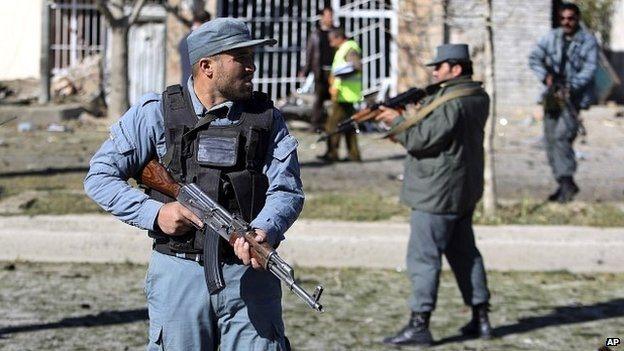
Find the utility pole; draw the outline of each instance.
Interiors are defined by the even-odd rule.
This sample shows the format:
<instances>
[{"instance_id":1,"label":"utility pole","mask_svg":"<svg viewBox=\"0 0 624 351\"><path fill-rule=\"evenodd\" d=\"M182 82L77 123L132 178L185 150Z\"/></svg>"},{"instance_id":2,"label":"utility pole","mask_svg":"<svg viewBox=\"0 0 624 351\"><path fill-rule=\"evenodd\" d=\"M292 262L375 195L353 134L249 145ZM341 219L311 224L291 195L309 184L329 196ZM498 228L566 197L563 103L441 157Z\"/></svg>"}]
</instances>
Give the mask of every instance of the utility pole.
<instances>
[{"instance_id":1,"label":"utility pole","mask_svg":"<svg viewBox=\"0 0 624 351\"><path fill-rule=\"evenodd\" d=\"M493 27L492 0L484 0L486 9L485 17L486 35L485 48L486 70L485 78L486 82L485 87L486 91L490 97L490 104L489 108L490 114L485 127L484 144L484 155L485 159L484 176L484 192L483 196L484 216L490 218L496 216L497 208L497 198L495 174L494 143L495 129L497 116L496 105L496 80L495 63L494 46Z\"/></svg>"},{"instance_id":2,"label":"utility pole","mask_svg":"<svg viewBox=\"0 0 624 351\"><path fill-rule=\"evenodd\" d=\"M44 0L42 3L41 39L40 54L40 90L38 102L41 104L49 103L50 99L50 53L49 49L50 47L50 5L48 1Z\"/></svg>"}]
</instances>

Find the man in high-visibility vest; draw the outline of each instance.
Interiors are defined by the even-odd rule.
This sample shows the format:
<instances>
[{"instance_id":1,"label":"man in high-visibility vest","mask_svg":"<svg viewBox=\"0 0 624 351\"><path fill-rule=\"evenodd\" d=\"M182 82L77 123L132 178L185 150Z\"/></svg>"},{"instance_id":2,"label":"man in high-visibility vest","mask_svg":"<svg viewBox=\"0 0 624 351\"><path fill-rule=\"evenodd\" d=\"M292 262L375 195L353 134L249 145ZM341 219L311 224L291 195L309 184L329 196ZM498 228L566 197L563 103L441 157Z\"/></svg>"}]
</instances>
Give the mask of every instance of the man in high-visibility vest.
<instances>
[{"instance_id":1,"label":"man in high-visibility vest","mask_svg":"<svg viewBox=\"0 0 624 351\"><path fill-rule=\"evenodd\" d=\"M350 118L355 112L354 103L358 102L362 100L362 78L361 49L355 41L347 39L342 29L335 29L329 32L329 42L331 46L337 49L332 65L330 80L330 92L332 99L332 109L326 124L326 131L330 133L336 129L338 124L344 120ZM353 130L344 133L347 145L349 155L347 160L360 162L361 158L357 142L357 133ZM341 136L338 134L330 137L327 144L327 152L319 158L327 162L333 162L338 161L338 150Z\"/></svg>"}]
</instances>

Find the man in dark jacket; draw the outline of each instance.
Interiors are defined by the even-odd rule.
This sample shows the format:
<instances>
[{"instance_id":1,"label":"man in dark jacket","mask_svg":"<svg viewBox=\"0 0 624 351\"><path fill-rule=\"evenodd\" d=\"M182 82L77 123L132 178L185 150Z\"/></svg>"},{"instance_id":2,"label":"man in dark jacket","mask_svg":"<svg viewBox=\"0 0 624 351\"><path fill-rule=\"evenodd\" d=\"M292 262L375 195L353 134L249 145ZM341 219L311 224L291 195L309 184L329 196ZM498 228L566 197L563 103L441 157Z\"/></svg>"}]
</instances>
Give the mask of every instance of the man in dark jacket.
<instances>
[{"instance_id":1,"label":"man in dark jacket","mask_svg":"<svg viewBox=\"0 0 624 351\"><path fill-rule=\"evenodd\" d=\"M472 80L472 64L469 57L468 46L464 44L449 44L438 47L437 57L429 65L434 66L433 77L441 83L438 91L421 102L423 112L428 107L433 109L420 123L409 126L410 119L400 116L398 111L386 108L376 119L393 126L391 133L396 141L402 144L408 152L405 164L405 176L401 196L401 201L411 207L411 231L407 256L407 266L413 289L409 303L412 312L408 324L395 335L384 339L385 343L395 345L429 345L433 340L428 326L431 312L435 309L442 255L445 255L454 273L465 303L472 307L473 319L461 329L463 334L491 338L491 329L488 318L489 294L482 257L476 246L472 226L473 211L483 192L484 151L483 147L484 127L488 116L489 98L479 83Z\"/></svg>"},{"instance_id":2,"label":"man in dark jacket","mask_svg":"<svg viewBox=\"0 0 624 351\"><path fill-rule=\"evenodd\" d=\"M328 78L335 52L335 49L330 46L328 36L329 32L337 27L333 27L333 11L331 7L325 6L319 14L320 20L318 25L308 39L305 56L305 64L300 72L300 76L306 76L310 73L314 73L315 91L315 100L312 111L311 119L312 131L319 132L323 131L325 121L324 108L323 106L324 102L330 99Z\"/></svg>"}]
</instances>

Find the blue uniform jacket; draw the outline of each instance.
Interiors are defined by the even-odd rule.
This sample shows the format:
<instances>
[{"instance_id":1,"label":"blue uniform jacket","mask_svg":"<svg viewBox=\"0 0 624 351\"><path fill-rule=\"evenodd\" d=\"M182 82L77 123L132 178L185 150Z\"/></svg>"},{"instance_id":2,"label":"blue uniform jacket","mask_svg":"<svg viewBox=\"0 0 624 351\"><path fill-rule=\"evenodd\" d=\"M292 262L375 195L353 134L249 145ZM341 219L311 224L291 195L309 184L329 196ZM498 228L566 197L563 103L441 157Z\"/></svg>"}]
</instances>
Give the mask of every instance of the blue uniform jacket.
<instances>
[{"instance_id":1,"label":"blue uniform jacket","mask_svg":"<svg viewBox=\"0 0 624 351\"><path fill-rule=\"evenodd\" d=\"M152 230L159 210L163 204L150 198L142 191L129 185L127 180L136 176L149 161L156 156L161 160L166 152L164 131L163 108L160 94L151 93L142 97L138 103L130 108L110 129L110 136L91 159L89 171L84 182L86 194L103 208L124 222L143 229ZM300 169L296 149L298 142L288 131L281 113L275 108L272 135L263 172L268 176L269 184L265 206L251 223L252 227L266 230L270 244L275 244L284 238L283 234L292 224L302 210L304 198L300 176ZM226 125L235 123L240 114L235 103L227 102L209 109L220 117L211 122L215 125ZM187 82L196 115L201 118L207 111L195 94L191 77Z\"/></svg>"},{"instance_id":2,"label":"blue uniform jacket","mask_svg":"<svg viewBox=\"0 0 624 351\"><path fill-rule=\"evenodd\" d=\"M595 100L593 85L593 77L598 64L598 53L599 47L595 38L591 33L581 27L573 37L567 51L567 62L564 74L565 78L576 98L575 102L582 108L588 108ZM546 35L539 40L537 45L531 53L529 57L529 65L540 81L544 82L547 74L547 67L549 67L557 73L561 73L562 53L564 36L562 28L557 28L552 30Z\"/></svg>"}]
</instances>

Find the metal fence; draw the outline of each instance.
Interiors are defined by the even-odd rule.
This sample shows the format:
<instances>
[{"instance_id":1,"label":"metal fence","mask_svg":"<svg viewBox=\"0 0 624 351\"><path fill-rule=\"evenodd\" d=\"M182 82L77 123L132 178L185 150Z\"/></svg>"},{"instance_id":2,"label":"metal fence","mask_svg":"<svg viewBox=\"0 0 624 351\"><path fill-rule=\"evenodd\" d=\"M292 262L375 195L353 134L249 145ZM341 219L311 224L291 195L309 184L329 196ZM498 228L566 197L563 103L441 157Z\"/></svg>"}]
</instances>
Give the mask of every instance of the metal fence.
<instances>
[{"instance_id":1,"label":"metal fence","mask_svg":"<svg viewBox=\"0 0 624 351\"><path fill-rule=\"evenodd\" d=\"M54 0L49 2L50 10L50 58L52 75L64 74L68 68L78 65L86 56L101 54L103 58L104 79L105 91L109 90L108 84L111 52L107 42L111 36L110 29L103 16L98 10L94 0ZM134 103L144 94L152 91L159 92L164 89L165 77L165 65L166 13L160 5L164 0L149 0L143 8L139 22L131 27L128 36L128 73L129 95L130 102Z\"/></svg>"},{"instance_id":2,"label":"metal fence","mask_svg":"<svg viewBox=\"0 0 624 351\"><path fill-rule=\"evenodd\" d=\"M51 73L55 75L62 72L69 67L76 65L86 56L102 53L105 48L107 36L107 28L103 16L101 16L92 0L55 0L50 3L50 51Z\"/></svg>"},{"instance_id":3,"label":"metal fence","mask_svg":"<svg viewBox=\"0 0 624 351\"><path fill-rule=\"evenodd\" d=\"M322 0L221 0L219 4L219 16L239 17L248 23L254 37L274 37L278 42L275 46L259 48L256 58L255 88L267 93L274 99L285 97L301 85L305 79L297 77L297 73L304 59L304 50L308 35L313 29L318 18L317 14L327 3ZM339 0L331 3L337 18L347 33L359 42L363 50L363 81L365 93L378 90L384 85L396 86L396 74L393 69L396 65L396 44L392 39L398 30L396 15L399 0L379 0L351 1Z\"/></svg>"},{"instance_id":4,"label":"metal fence","mask_svg":"<svg viewBox=\"0 0 624 351\"><path fill-rule=\"evenodd\" d=\"M389 87L391 93L396 93L397 72L397 62L398 58L396 42L392 39L398 32L398 21L397 17L398 5L398 0L361 0L355 1L333 0L332 4L342 27L347 35L357 41L362 49L363 78L364 95Z\"/></svg>"}]
</instances>

